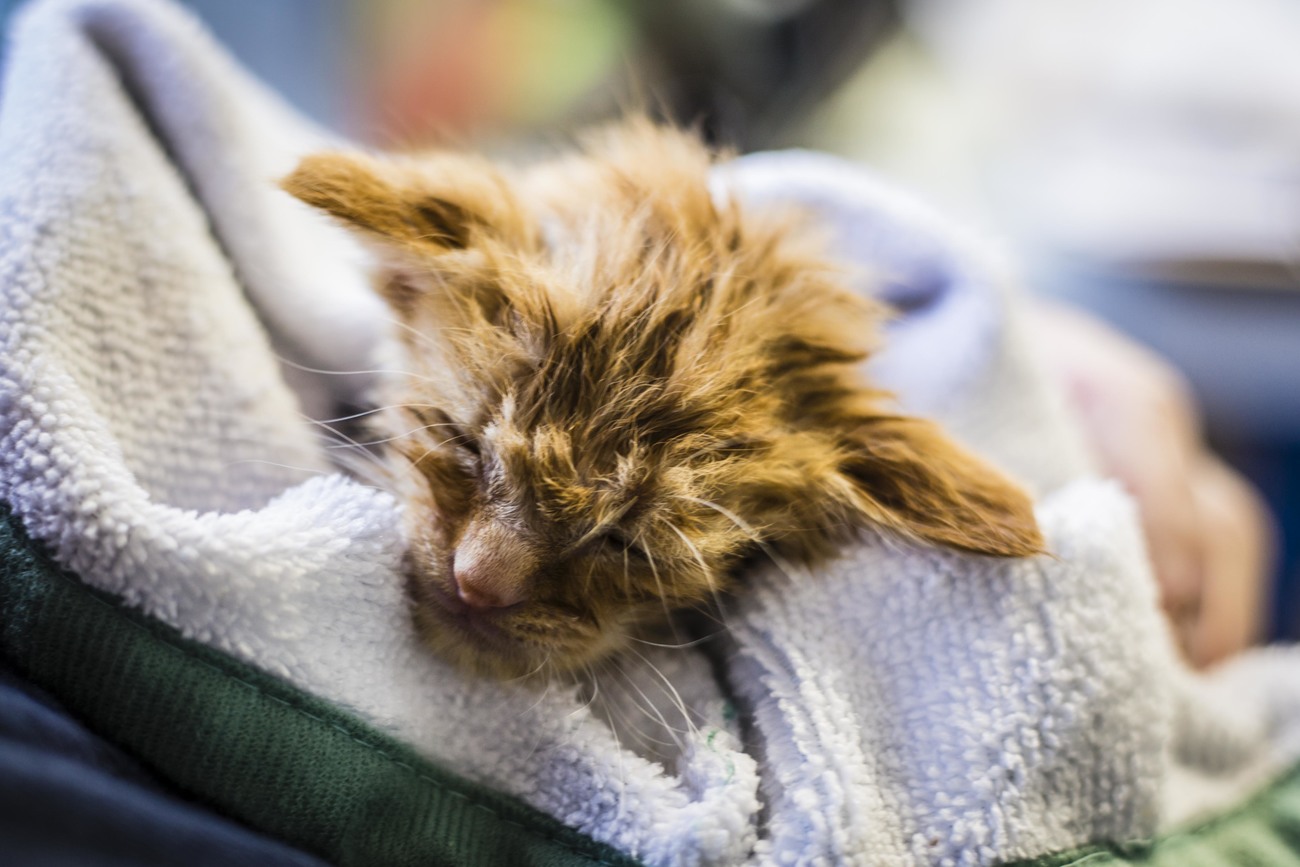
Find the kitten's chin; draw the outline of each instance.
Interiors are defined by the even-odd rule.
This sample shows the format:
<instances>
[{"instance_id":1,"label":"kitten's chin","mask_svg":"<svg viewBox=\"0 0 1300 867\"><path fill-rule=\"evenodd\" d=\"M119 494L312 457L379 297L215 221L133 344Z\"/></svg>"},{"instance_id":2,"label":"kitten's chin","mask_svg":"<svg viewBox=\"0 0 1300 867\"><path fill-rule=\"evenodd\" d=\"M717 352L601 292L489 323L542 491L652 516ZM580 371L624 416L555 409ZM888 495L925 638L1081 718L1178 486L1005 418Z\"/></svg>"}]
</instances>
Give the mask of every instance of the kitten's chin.
<instances>
[{"instance_id":1,"label":"kitten's chin","mask_svg":"<svg viewBox=\"0 0 1300 867\"><path fill-rule=\"evenodd\" d=\"M418 633L425 645L446 660L472 675L503 680L527 677L532 670L540 667L546 655L541 653L536 661L530 661L531 652L489 619L474 616L445 594L435 589L424 587L421 592L414 594L414 617Z\"/></svg>"},{"instance_id":2,"label":"kitten's chin","mask_svg":"<svg viewBox=\"0 0 1300 867\"><path fill-rule=\"evenodd\" d=\"M509 637L500 630L477 621L419 608L416 612L417 627L422 640L435 653L469 675L497 680L525 680L548 677L552 672L545 671L547 655L540 649L530 648Z\"/></svg>"}]
</instances>

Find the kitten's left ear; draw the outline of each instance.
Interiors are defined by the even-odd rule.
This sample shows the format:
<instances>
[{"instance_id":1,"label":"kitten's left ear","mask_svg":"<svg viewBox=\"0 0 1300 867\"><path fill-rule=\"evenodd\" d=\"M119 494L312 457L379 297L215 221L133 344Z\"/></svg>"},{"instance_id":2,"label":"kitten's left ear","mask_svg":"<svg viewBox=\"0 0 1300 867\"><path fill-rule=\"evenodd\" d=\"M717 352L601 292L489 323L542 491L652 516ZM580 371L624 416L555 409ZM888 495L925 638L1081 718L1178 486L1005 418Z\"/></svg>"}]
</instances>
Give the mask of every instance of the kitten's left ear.
<instances>
[{"instance_id":1,"label":"kitten's left ear","mask_svg":"<svg viewBox=\"0 0 1300 867\"><path fill-rule=\"evenodd\" d=\"M505 179L488 163L470 155L442 154L414 160L381 160L358 153L327 152L308 156L281 183L282 188L304 202L325 211L361 233L367 240L392 253L431 255L470 248L478 237L498 237L521 243L529 237L529 226Z\"/></svg>"},{"instance_id":2,"label":"kitten's left ear","mask_svg":"<svg viewBox=\"0 0 1300 867\"><path fill-rule=\"evenodd\" d=\"M848 454L839 469L852 488L854 505L870 523L928 542L973 553L1004 557L1029 556L1044 552L1044 541L1036 521L1030 497L999 471L961 448L927 420L889 415L866 419L851 435Z\"/></svg>"}]
</instances>

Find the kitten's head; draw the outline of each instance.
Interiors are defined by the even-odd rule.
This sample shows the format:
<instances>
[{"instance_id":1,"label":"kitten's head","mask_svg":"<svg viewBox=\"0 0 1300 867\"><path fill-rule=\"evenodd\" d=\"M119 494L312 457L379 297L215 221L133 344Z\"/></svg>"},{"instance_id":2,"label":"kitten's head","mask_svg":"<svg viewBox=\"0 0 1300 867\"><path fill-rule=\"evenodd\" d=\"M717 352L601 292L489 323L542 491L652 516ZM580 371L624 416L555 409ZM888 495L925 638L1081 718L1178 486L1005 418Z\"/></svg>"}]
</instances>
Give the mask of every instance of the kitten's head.
<instances>
[{"instance_id":1,"label":"kitten's head","mask_svg":"<svg viewBox=\"0 0 1300 867\"><path fill-rule=\"evenodd\" d=\"M686 134L633 122L594 140L582 155L513 175L473 157L444 155L397 161L334 153L308 158L283 184L292 194L353 226L384 258L380 292L393 309L404 374L385 385L383 428L396 485L408 511L410 589L422 631L437 650L470 670L507 677L580 667L621 646L641 623L708 600L728 586L737 563L762 546L807 559L864 528L996 557L1035 554L1042 544L1028 498L1001 475L954 445L930 423L889 413L881 395L860 382L858 369L879 330L877 308L851 293L790 219L751 213L710 195L708 153Z\"/></svg>"}]
</instances>

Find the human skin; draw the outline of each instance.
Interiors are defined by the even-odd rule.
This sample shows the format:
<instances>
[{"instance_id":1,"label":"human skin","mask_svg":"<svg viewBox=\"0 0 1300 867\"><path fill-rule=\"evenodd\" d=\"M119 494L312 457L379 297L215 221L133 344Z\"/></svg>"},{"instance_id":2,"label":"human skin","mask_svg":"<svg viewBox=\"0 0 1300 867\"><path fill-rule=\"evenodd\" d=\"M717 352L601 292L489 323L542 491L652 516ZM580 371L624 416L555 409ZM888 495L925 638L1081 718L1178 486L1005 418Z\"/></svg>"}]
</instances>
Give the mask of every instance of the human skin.
<instances>
[{"instance_id":1,"label":"human skin","mask_svg":"<svg viewBox=\"0 0 1300 867\"><path fill-rule=\"evenodd\" d=\"M1041 304L1032 313L1039 352L1065 391L1101 471L1120 480L1137 503L1162 602L1182 651L1193 666L1206 667L1244 649L1261 638L1274 544L1272 518L1252 485L1211 452L1204 439L1199 413L1187 382L1170 363L1087 314L1060 306Z\"/></svg>"}]
</instances>

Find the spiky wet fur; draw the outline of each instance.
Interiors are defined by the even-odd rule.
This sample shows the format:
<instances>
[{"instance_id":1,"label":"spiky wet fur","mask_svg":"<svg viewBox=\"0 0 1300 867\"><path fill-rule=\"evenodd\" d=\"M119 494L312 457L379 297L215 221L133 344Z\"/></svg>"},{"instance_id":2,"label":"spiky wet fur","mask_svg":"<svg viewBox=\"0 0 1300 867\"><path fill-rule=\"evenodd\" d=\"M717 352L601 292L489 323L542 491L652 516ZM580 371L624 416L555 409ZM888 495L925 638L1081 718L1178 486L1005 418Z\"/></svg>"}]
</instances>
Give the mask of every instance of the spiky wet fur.
<instances>
[{"instance_id":1,"label":"spiky wet fur","mask_svg":"<svg viewBox=\"0 0 1300 867\"><path fill-rule=\"evenodd\" d=\"M900 416L860 376L860 362L874 349L882 310L852 292L797 218L716 200L708 185L712 157L692 136L634 120L596 134L576 156L516 171L453 153L384 161L350 153L310 156L284 183L285 189L356 228L383 257L380 291L394 312L403 373L384 384L379 424L408 521L410 590L421 632L436 651L472 671L504 678L575 669L617 650L644 626L734 587L738 563L760 548L793 561L813 561L864 528L983 554L1025 557L1043 547L1027 496L998 473L954 445L930 422ZM453 558L469 544L494 550L500 580L525 601L470 618L456 612Z\"/></svg>"}]
</instances>

